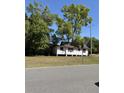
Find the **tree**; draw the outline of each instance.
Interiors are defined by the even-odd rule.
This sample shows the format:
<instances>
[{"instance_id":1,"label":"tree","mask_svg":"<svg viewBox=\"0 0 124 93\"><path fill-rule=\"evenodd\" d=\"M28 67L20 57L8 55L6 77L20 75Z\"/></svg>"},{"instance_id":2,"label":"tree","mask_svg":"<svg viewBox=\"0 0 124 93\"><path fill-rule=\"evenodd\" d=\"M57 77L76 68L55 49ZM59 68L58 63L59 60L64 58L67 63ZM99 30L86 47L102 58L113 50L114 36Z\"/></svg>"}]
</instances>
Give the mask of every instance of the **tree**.
<instances>
[{"instance_id":1,"label":"tree","mask_svg":"<svg viewBox=\"0 0 124 93\"><path fill-rule=\"evenodd\" d=\"M74 41L77 35L80 35L81 31L81 27L83 26L87 26L89 22L88 23L89 19L88 21L88 15L89 9L82 5L77 5L71 4L70 6L66 6L66 4L62 9L62 11L64 15L64 19L68 22L70 22L72 26L72 43Z\"/></svg>"},{"instance_id":2,"label":"tree","mask_svg":"<svg viewBox=\"0 0 124 93\"><path fill-rule=\"evenodd\" d=\"M78 47L83 47L83 39L79 34L78 37L77 35L75 39L73 43L72 41L72 45Z\"/></svg>"},{"instance_id":3,"label":"tree","mask_svg":"<svg viewBox=\"0 0 124 93\"><path fill-rule=\"evenodd\" d=\"M49 34L51 30L49 27L51 24L52 26L53 21L52 17L53 17L52 13L51 15L47 6L44 9L43 6L41 4L35 1L34 0L34 4L29 4L28 8L27 6L26 16L25 23L26 36L25 40L26 38L25 42L26 48L25 46L26 55L35 55L41 51L41 53L47 48L49 47ZM27 13L29 14L27 18Z\"/></svg>"},{"instance_id":4,"label":"tree","mask_svg":"<svg viewBox=\"0 0 124 93\"><path fill-rule=\"evenodd\" d=\"M96 53L94 54L99 53L99 40L93 37L92 40L93 45L92 43L93 49L93 53Z\"/></svg>"},{"instance_id":5,"label":"tree","mask_svg":"<svg viewBox=\"0 0 124 93\"><path fill-rule=\"evenodd\" d=\"M72 39L72 24L71 23L67 21L67 22L62 19L59 17L57 17L56 22L58 26L58 30L57 30L56 34L60 36L62 41L64 41L64 40L68 42L69 44L71 37Z\"/></svg>"},{"instance_id":6,"label":"tree","mask_svg":"<svg viewBox=\"0 0 124 93\"><path fill-rule=\"evenodd\" d=\"M60 42L58 41L62 40L55 34L53 34L51 38L52 40L51 41L54 47L55 46Z\"/></svg>"},{"instance_id":7,"label":"tree","mask_svg":"<svg viewBox=\"0 0 124 93\"><path fill-rule=\"evenodd\" d=\"M92 37L92 53L99 53L99 40L94 37ZM91 46L91 41L90 43L91 38L87 37L84 37L83 40L86 45L90 48Z\"/></svg>"}]
</instances>

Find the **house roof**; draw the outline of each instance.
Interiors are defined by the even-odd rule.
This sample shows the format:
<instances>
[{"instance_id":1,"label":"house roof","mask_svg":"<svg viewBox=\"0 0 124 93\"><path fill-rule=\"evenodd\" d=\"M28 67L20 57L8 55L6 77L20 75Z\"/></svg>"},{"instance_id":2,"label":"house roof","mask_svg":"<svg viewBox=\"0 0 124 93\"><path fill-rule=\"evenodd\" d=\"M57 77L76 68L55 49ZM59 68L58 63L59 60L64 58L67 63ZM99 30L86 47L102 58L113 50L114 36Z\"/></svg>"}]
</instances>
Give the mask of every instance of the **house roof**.
<instances>
[{"instance_id":1,"label":"house roof","mask_svg":"<svg viewBox=\"0 0 124 93\"><path fill-rule=\"evenodd\" d=\"M78 47L73 46L69 44L65 44L63 45L58 46L56 47L61 47L68 48L79 49ZM80 49L81 49L81 48L80 47Z\"/></svg>"},{"instance_id":2,"label":"house roof","mask_svg":"<svg viewBox=\"0 0 124 93\"><path fill-rule=\"evenodd\" d=\"M83 49L89 49L89 47L85 44L84 43Z\"/></svg>"},{"instance_id":3,"label":"house roof","mask_svg":"<svg viewBox=\"0 0 124 93\"><path fill-rule=\"evenodd\" d=\"M65 45L55 46L57 47L61 47L68 48L81 49L89 49L86 44L85 46L84 44L83 48L76 47L69 44L63 44Z\"/></svg>"},{"instance_id":4,"label":"house roof","mask_svg":"<svg viewBox=\"0 0 124 93\"><path fill-rule=\"evenodd\" d=\"M71 48L75 48L75 47L69 44L66 44L59 47Z\"/></svg>"}]
</instances>

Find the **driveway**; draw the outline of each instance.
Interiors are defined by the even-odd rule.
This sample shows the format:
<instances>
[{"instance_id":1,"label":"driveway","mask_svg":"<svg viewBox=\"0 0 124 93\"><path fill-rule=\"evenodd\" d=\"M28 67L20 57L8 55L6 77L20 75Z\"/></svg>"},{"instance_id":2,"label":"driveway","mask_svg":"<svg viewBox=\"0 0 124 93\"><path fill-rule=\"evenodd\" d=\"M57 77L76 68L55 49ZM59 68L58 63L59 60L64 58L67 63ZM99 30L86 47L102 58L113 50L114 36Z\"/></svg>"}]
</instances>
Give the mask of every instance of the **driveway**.
<instances>
[{"instance_id":1,"label":"driveway","mask_svg":"<svg viewBox=\"0 0 124 93\"><path fill-rule=\"evenodd\" d=\"M89 65L73 66L57 67L39 68L28 68L26 69L25 86L26 93L99 93L99 87L94 84L99 81L99 65L93 64L95 65Z\"/></svg>"}]
</instances>

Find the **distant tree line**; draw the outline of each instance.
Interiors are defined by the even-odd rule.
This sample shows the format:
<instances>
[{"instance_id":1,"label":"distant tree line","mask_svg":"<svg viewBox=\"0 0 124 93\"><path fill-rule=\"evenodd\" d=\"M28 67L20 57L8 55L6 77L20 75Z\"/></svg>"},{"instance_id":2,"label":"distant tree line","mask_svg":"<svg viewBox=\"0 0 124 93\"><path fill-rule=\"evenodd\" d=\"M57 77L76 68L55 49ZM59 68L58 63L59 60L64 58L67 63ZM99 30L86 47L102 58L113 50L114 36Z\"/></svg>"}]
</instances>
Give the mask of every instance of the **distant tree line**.
<instances>
[{"instance_id":1,"label":"distant tree line","mask_svg":"<svg viewBox=\"0 0 124 93\"><path fill-rule=\"evenodd\" d=\"M82 26L86 26L92 22L92 19L88 14L90 10L83 5L76 5L72 4L68 6L65 5L61 10L61 11L63 14L63 18L59 17L60 16L56 14L52 14L49 9L48 6L43 6L42 3L34 1L34 3L30 3L26 8L25 17L25 54L26 56L41 55L50 55L53 47L61 43L69 43L74 46L79 47L83 47L83 45L85 42L90 49L90 38L86 37L82 38L80 35L81 31ZM93 53L99 53L99 40L95 38L92 38L93 44ZM57 26L57 30L51 28L54 23Z\"/></svg>"}]
</instances>

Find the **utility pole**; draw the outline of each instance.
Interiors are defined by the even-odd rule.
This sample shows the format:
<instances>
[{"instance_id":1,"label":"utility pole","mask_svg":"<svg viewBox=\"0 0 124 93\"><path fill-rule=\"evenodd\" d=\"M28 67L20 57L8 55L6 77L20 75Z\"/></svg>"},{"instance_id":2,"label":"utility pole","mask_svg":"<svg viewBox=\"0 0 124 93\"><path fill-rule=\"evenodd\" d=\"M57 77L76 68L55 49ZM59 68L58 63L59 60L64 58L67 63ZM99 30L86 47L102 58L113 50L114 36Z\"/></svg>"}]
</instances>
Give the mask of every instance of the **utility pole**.
<instances>
[{"instance_id":1,"label":"utility pole","mask_svg":"<svg viewBox=\"0 0 124 93\"><path fill-rule=\"evenodd\" d=\"M91 22L90 24L90 53L92 56L92 37L91 26Z\"/></svg>"}]
</instances>

